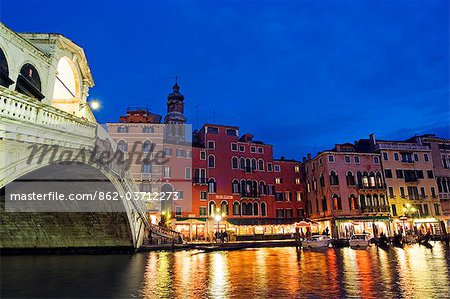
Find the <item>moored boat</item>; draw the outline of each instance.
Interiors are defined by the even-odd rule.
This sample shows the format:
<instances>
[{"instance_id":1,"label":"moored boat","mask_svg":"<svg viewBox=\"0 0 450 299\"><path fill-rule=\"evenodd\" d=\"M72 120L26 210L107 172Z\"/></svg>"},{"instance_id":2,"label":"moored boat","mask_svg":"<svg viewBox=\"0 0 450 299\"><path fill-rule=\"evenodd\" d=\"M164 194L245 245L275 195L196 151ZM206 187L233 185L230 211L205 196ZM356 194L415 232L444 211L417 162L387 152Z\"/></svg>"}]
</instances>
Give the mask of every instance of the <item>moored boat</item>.
<instances>
[{"instance_id":1,"label":"moored boat","mask_svg":"<svg viewBox=\"0 0 450 299\"><path fill-rule=\"evenodd\" d=\"M315 235L306 239L302 242L302 246L306 248L324 248L329 247L332 242L332 240L329 236L325 235Z\"/></svg>"},{"instance_id":2,"label":"moored boat","mask_svg":"<svg viewBox=\"0 0 450 299\"><path fill-rule=\"evenodd\" d=\"M349 242L350 247L357 247L361 248L368 247L370 238L368 234L355 234L351 236Z\"/></svg>"}]
</instances>

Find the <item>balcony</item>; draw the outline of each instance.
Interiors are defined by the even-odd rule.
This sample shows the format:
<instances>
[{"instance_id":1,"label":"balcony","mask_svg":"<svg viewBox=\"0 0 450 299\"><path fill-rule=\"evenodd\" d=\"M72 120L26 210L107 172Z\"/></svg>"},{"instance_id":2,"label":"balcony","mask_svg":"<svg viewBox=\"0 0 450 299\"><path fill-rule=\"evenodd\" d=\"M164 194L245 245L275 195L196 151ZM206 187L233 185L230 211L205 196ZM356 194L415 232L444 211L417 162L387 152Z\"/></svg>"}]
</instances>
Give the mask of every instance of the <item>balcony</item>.
<instances>
[{"instance_id":1,"label":"balcony","mask_svg":"<svg viewBox=\"0 0 450 299\"><path fill-rule=\"evenodd\" d=\"M206 185L207 183L207 179L204 177L194 177L192 180L193 184Z\"/></svg>"},{"instance_id":2,"label":"balcony","mask_svg":"<svg viewBox=\"0 0 450 299\"><path fill-rule=\"evenodd\" d=\"M357 185L358 189L371 190L380 190L385 189L387 188L383 185L384 186L372 186L366 185L366 186L362 184L359 184Z\"/></svg>"},{"instance_id":3,"label":"balcony","mask_svg":"<svg viewBox=\"0 0 450 299\"><path fill-rule=\"evenodd\" d=\"M382 206L365 206L361 207L361 212L364 213L388 213L390 210L389 206L385 205L380 205Z\"/></svg>"},{"instance_id":4,"label":"balcony","mask_svg":"<svg viewBox=\"0 0 450 299\"><path fill-rule=\"evenodd\" d=\"M257 192L241 192L241 197L244 198L256 198L260 197L260 194Z\"/></svg>"},{"instance_id":5,"label":"balcony","mask_svg":"<svg viewBox=\"0 0 450 299\"><path fill-rule=\"evenodd\" d=\"M145 181L143 180L150 181L152 178L152 173L141 173L141 180L142 180Z\"/></svg>"}]
</instances>

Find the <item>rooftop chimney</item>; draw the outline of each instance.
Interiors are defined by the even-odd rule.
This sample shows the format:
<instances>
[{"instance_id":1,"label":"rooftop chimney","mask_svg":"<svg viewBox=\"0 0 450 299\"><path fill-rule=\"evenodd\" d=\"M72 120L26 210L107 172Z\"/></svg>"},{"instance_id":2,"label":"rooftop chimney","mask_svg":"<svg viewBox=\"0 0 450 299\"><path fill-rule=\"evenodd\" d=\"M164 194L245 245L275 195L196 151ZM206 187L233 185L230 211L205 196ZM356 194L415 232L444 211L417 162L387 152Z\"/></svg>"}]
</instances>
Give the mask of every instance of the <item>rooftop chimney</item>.
<instances>
[{"instance_id":1,"label":"rooftop chimney","mask_svg":"<svg viewBox=\"0 0 450 299\"><path fill-rule=\"evenodd\" d=\"M370 141L371 145L376 145L376 141L374 133L371 133L369 136Z\"/></svg>"}]
</instances>

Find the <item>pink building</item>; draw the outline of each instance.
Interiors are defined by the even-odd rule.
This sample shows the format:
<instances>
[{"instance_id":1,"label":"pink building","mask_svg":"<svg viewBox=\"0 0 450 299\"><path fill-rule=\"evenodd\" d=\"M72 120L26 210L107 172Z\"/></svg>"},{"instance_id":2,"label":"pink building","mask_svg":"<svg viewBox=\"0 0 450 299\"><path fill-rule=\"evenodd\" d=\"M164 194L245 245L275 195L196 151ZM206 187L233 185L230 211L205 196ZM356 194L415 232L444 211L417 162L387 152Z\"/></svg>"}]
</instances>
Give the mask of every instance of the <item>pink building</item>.
<instances>
[{"instance_id":1,"label":"pink building","mask_svg":"<svg viewBox=\"0 0 450 299\"><path fill-rule=\"evenodd\" d=\"M311 220L317 223L313 228L320 233L328 228L334 238L348 238L354 233L368 232L373 236L378 235L382 232L387 235L391 235L389 221L389 207L386 195L386 189L381 164L380 154L372 153L349 143L338 144L331 150L320 152L313 160L310 155L304 161L304 170L306 178L307 209Z\"/></svg>"}]
</instances>

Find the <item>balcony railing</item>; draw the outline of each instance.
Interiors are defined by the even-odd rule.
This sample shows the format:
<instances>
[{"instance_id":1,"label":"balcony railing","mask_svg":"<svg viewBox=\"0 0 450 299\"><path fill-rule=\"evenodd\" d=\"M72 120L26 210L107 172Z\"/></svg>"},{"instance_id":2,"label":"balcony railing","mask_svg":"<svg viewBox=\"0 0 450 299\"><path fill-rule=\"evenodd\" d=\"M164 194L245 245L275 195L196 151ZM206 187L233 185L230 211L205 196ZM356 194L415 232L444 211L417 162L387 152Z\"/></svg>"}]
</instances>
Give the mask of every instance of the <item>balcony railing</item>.
<instances>
[{"instance_id":1,"label":"balcony railing","mask_svg":"<svg viewBox=\"0 0 450 299\"><path fill-rule=\"evenodd\" d=\"M387 188L383 185L384 186L370 186L368 185L366 186L362 184L359 184L357 185L359 189L375 190L380 189L385 189Z\"/></svg>"},{"instance_id":2,"label":"balcony railing","mask_svg":"<svg viewBox=\"0 0 450 299\"><path fill-rule=\"evenodd\" d=\"M204 177L194 177L192 180L193 183L196 184L207 184L207 179Z\"/></svg>"},{"instance_id":3,"label":"balcony railing","mask_svg":"<svg viewBox=\"0 0 450 299\"><path fill-rule=\"evenodd\" d=\"M380 212L385 213L390 211L390 210L389 206L385 205L381 205L383 206L362 206L361 208L361 212L364 213L375 213Z\"/></svg>"},{"instance_id":4,"label":"balcony railing","mask_svg":"<svg viewBox=\"0 0 450 299\"><path fill-rule=\"evenodd\" d=\"M141 180L151 180L152 178L152 173L141 173Z\"/></svg>"},{"instance_id":5,"label":"balcony railing","mask_svg":"<svg viewBox=\"0 0 450 299\"><path fill-rule=\"evenodd\" d=\"M95 142L96 130L96 124L86 119L71 114L12 90L0 86L0 99L1 103L0 110L0 118L10 119L12 122L16 121L22 124L28 124L34 127L42 127L48 130L57 131L61 133L70 133L71 138L67 141L67 137L62 134L58 135L63 140L57 140L64 142L65 146L70 147L72 143L74 147L78 148L82 145L89 146L93 146ZM53 135L47 134L46 139L50 138L50 136L58 136L54 134ZM35 137L42 137L42 131L41 133Z\"/></svg>"}]
</instances>

